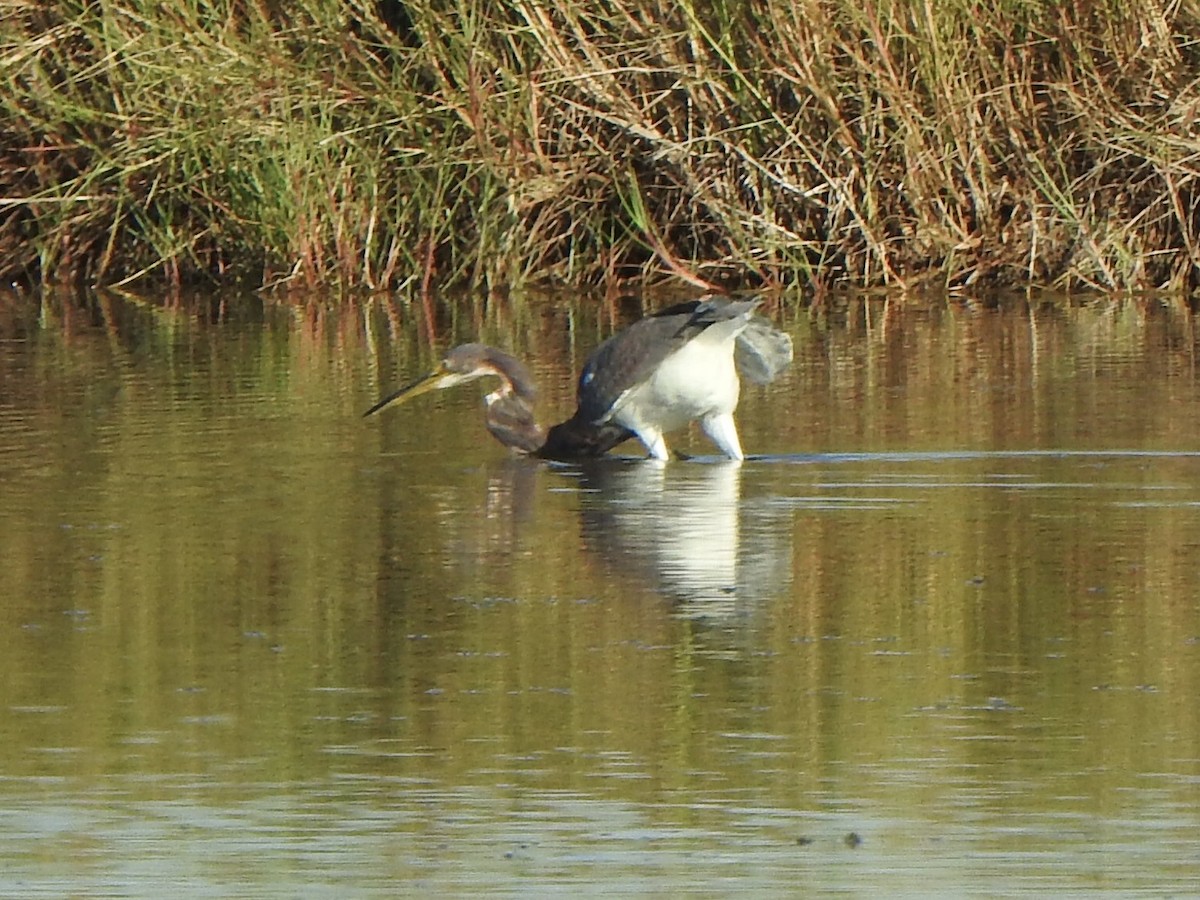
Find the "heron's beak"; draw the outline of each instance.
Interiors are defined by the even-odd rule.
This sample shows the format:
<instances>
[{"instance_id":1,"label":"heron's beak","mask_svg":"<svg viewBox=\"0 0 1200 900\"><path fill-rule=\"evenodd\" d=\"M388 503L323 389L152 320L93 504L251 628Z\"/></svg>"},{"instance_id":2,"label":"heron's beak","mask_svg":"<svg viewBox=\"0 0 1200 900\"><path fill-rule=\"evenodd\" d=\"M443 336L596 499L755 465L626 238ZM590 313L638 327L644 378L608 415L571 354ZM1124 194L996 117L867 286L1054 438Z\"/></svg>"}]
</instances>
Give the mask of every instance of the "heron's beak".
<instances>
[{"instance_id":1,"label":"heron's beak","mask_svg":"<svg viewBox=\"0 0 1200 900\"><path fill-rule=\"evenodd\" d=\"M444 365L439 365L438 369L431 372L385 397L365 412L363 418L368 417L391 405L405 402L419 395L451 385L457 380L454 374L446 369Z\"/></svg>"}]
</instances>

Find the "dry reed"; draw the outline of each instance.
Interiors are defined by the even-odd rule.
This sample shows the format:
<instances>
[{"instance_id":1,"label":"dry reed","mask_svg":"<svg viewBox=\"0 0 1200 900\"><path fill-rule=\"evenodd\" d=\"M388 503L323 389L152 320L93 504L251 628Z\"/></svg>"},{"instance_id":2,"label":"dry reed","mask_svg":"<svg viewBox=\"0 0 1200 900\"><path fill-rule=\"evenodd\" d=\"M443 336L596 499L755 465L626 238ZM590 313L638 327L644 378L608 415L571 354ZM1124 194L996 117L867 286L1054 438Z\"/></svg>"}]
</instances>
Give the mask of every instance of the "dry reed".
<instances>
[{"instance_id":1,"label":"dry reed","mask_svg":"<svg viewBox=\"0 0 1200 900\"><path fill-rule=\"evenodd\" d=\"M333 282L373 288L613 282L629 278L679 278L694 284L1013 285L1194 290L1200 278L1197 176L1200 172L1200 7L1178 2L982 0L721 0L717 2L469 0L247 2L243 0L9 3L0 18L0 272L6 279L115 283L150 277L176 283L200 277L313 286Z\"/></svg>"}]
</instances>

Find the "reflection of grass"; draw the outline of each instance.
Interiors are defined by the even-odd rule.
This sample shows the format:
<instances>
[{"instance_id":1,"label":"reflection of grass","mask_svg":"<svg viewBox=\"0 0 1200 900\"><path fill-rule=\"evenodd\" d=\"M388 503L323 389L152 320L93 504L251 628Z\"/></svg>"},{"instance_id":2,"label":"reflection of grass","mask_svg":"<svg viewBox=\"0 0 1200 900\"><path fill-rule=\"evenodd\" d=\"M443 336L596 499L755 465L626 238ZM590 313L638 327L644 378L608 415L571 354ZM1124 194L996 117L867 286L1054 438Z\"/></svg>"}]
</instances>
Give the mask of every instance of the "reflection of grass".
<instances>
[{"instance_id":1,"label":"reflection of grass","mask_svg":"<svg viewBox=\"0 0 1200 900\"><path fill-rule=\"evenodd\" d=\"M1058 7L1022 0L993 3L782 2L665 5L623 0L600 4L511 2L220 4L199 0L164 3L26 4L0 22L0 274L120 281L152 274L174 282L199 274L269 283L344 283L377 287L587 280L667 273L690 282L787 282L802 277L832 282L1193 287L1196 277L1197 80L1187 38L1200 28L1192 6L1115 1Z\"/></svg>"},{"instance_id":2,"label":"reflection of grass","mask_svg":"<svg viewBox=\"0 0 1200 900\"><path fill-rule=\"evenodd\" d=\"M541 787L658 802L664 821L727 813L727 806L661 804L666 792L754 790L786 807L820 807L838 777L872 803L938 811L949 770L966 795L988 798L987 785L1023 785L1006 797L1060 797L1064 778L1084 810L1126 787L1130 772L1171 773L1197 738L1194 509L1127 509L1123 484L1193 486L1194 461L1114 462L1093 468L1053 457L916 463L822 460L747 465L740 476L741 563L779 579L738 595L747 615L731 622L683 616L641 572L582 531L579 477L551 466L513 467L479 424L478 392L468 388L396 418L365 423L357 416L377 393L364 336L374 326L383 376L392 380L426 365L416 328L386 329L397 304L271 306L262 330L227 321L216 328L189 306L172 315L116 299L83 341L51 341L72 314L66 306L44 312L54 372L72 358L106 379L82 416L67 389L13 403L13 378L4 381L6 472L0 493L20 526L0 528L0 627L6 708L62 706L64 714L41 714L0 748L11 791L23 776L69 775L65 791L92 777L134 772L127 789L174 797L179 772L191 797L202 774L206 801L245 803L245 784L353 784L346 775L395 778L403 790L362 792L393 810L411 777L494 786L498 766L531 771ZM740 412L749 443L768 452L1081 446L1074 423L1099 422L1091 445L1193 447L1198 400L1187 364L1195 343L1189 315L1131 301L1069 305L893 303L879 312L866 323L862 304L825 305L821 322L798 315L796 383L748 391ZM547 393L571 390L579 361L563 343L563 309L496 302L445 340L476 334L539 362ZM821 512L788 499L886 496L918 501ZM580 303L574 324L582 355L607 332L597 310ZM1103 481L1109 488L1013 490L1010 483ZM80 747L66 766L29 747ZM629 533L650 549L672 523ZM964 487L921 490L932 475ZM705 498L674 491L684 509ZM192 356L177 365L164 343ZM545 408L569 411L565 394Z\"/></svg>"}]
</instances>

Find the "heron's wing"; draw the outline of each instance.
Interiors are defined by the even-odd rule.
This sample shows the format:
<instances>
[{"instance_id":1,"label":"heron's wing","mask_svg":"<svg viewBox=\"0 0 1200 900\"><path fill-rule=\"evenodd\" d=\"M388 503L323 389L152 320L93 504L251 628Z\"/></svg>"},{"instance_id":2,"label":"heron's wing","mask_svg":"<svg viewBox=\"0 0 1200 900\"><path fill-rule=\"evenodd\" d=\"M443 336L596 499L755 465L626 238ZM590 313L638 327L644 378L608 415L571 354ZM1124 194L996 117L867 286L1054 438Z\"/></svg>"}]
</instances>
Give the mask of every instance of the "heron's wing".
<instances>
[{"instance_id":1,"label":"heron's wing","mask_svg":"<svg viewBox=\"0 0 1200 900\"><path fill-rule=\"evenodd\" d=\"M680 304L640 320L601 344L589 357L581 374L578 387L578 416L589 422L603 422L627 392L646 381L664 360L711 325L748 315L760 300L734 301L712 298Z\"/></svg>"}]
</instances>

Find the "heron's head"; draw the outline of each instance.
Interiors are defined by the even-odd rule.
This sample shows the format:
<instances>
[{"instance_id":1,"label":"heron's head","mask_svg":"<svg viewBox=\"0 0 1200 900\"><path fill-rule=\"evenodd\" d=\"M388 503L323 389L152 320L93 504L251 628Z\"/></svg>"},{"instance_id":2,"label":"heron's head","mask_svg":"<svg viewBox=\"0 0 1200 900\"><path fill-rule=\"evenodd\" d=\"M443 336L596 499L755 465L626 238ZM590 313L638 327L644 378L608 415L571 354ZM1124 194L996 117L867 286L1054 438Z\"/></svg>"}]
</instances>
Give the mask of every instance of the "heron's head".
<instances>
[{"instance_id":1,"label":"heron's head","mask_svg":"<svg viewBox=\"0 0 1200 900\"><path fill-rule=\"evenodd\" d=\"M516 394L532 402L535 392L531 376L520 362L508 354L483 344L471 343L451 348L434 370L384 398L365 413L365 417L428 392L448 388L487 376L495 376L501 380L500 395Z\"/></svg>"}]
</instances>

